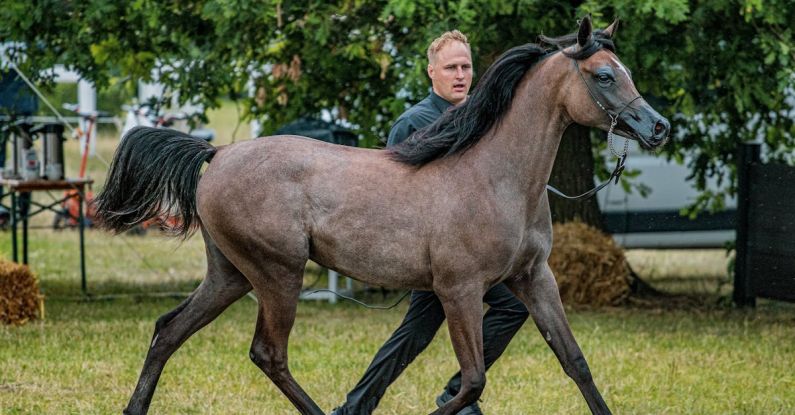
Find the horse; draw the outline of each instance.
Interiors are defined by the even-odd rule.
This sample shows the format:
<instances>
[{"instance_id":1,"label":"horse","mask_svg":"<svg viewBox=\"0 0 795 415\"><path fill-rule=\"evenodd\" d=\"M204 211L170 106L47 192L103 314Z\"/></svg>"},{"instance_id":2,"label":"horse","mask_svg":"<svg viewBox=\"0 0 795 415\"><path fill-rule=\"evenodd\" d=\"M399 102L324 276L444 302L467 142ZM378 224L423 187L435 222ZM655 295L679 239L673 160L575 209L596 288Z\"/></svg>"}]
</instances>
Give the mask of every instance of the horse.
<instances>
[{"instance_id":1,"label":"horse","mask_svg":"<svg viewBox=\"0 0 795 415\"><path fill-rule=\"evenodd\" d=\"M178 307L159 318L135 389L124 413L146 414L166 361L190 336L221 314L229 305L253 290L258 300L258 316L249 356L302 414L320 415L324 413L292 376L288 366L288 338L295 319L307 259L371 285L434 291L441 301L462 376L461 391L432 414L451 415L478 399L486 384L482 339L482 297L489 287L503 281L527 307L537 327L569 377L573 379L594 415L611 413L594 382L588 364L569 327L548 259L552 245L550 208L545 188L564 129L573 122L636 139L645 150L659 147L667 140L671 125L638 94L629 71L616 56L613 40L618 22L596 31L586 16L575 33L513 48L501 55L484 74L469 98L401 145L387 150L345 147L296 136L274 136L219 147L177 131L139 127L129 132L114 156L103 192L97 198L97 211L104 227L117 233L156 216L178 212L183 220L175 233L183 237L200 229L206 245L207 273L200 285Z\"/></svg>"}]
</instances>

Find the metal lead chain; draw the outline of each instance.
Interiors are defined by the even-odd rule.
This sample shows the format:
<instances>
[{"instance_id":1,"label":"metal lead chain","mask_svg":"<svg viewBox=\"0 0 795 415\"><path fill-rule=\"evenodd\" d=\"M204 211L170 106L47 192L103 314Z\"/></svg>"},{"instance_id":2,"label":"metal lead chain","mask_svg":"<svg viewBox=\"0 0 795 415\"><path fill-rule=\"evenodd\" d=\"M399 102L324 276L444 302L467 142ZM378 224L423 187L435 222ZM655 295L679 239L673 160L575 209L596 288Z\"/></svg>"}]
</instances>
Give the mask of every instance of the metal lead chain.
<instances>
[{"instance_id":1,"label":"metal lead chain","mask_svg":"<svg viewBox=\"0 0 795 415\"><path fill-rule=\"evenodd\" d=\"M615 157L620 158L624 157L628 151L629 140L624 139L624 144L622 153L620 154L614 149L613 142L615 137L613 133L614 129L617 124L618 114L615 117L607 113L611 120L610 128L607 134L608 142L608 146L611 152Z\"/></svg>"}]
</instances>

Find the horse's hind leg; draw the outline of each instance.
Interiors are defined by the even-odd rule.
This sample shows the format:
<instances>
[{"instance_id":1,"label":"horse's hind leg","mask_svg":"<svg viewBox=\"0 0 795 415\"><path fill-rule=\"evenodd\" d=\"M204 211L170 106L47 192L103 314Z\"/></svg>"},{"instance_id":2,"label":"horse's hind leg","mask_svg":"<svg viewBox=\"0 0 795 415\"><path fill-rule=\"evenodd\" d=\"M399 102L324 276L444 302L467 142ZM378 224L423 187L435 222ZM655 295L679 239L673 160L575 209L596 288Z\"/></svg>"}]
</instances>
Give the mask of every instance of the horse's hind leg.
<instances>
[{"instance_id":1,"label":"horse's hind leg","mask_svg":"<svg viewBox=\"0 0 795 415\"><path fill-rule=\"evenodd\" d=\"M566 374L574 380L584 397L590 409L593 414L603 415L611 413L595 385L586 360L571 331L561 302L556 282L548 264L544 263L536 266L529 274L515 280L506 281L506 285L512 290L517 297L525 303L537 327L560 362Z\"/></svg>"},{"instance_id":2,"label":"horse's hind leg","mask_svg":"<svg viewBox=\"0 0 795 415\"><path fill-rule=\"evenodd\" d=\"M150 346L135 390L124 412L126 414L146 414L159 378L168 359L183 343L191 335L212 321L231 304L251 290L251 286L245 278L221 253L204 231L208 268L206 277L194 292L176 308L158 319Z\"/></svg>"},{"instance_id":3,"label":"horse's hind leg","mask_svg":"<svg viewBox=\"0 0 795 415\"><path fill-rule=\"evenodd\" d=\"M255 280L255 291L259 300L259 309L256 329L250 351L250 358L274 383L288 398L301 414L322 415L323 411L317 405L301 387L290 373L288 366L288 338L294 323L301 288L304 263L288 266L271 263L261 267L263 278Z\"/></svg>"}]
</instances>

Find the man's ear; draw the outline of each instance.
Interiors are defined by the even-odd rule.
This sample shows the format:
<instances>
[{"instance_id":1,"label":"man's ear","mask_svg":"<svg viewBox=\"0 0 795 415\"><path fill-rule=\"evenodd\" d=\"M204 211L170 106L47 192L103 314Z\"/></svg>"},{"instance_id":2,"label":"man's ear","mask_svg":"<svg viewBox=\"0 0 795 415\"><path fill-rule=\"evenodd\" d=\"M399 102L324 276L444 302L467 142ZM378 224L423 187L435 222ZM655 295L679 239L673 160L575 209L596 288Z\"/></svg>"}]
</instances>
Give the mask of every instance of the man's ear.
<instances>
[{"instance_id":1,"label":"man's ear","mask_svg":"<svg viewBox=\"0 0 795 415\"><path fill-rule=\"evenodd\" d=\"M426 70L428 75L430 79L433 79L433 75L434 69L433 65L429 63Z\"/></svg>"}]
</instances>

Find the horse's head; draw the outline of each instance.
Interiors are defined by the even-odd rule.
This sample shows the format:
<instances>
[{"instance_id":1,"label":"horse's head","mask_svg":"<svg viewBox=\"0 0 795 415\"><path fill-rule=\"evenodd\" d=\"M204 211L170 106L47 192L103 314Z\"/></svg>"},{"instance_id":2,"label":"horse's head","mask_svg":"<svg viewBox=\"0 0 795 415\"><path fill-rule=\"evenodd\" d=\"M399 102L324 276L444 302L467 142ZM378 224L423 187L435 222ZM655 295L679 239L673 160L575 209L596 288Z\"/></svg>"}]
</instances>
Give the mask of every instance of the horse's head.
<instances>
[{"instance_id":1,"label":"horse's head","mask_svg":"<svg viewBox=\"0 0 795 415\"><path fill-rule=\"evenodd\" d=\"M571 70L566 82L572 87L566 88L567 94L563 99L566 110L573 121L579 124L598 128L609 131L637 140L643 148L652 149L660 146L666 142L670 131L670 123L650 106L639 94L634 84L631 73L620 61L614 52L612 40L617 28L617 21L604 30L593 32L590 18L586 17L581 21L575 44L564 50L563 54L571 58Z\"/></svg>"}]
</instances>

